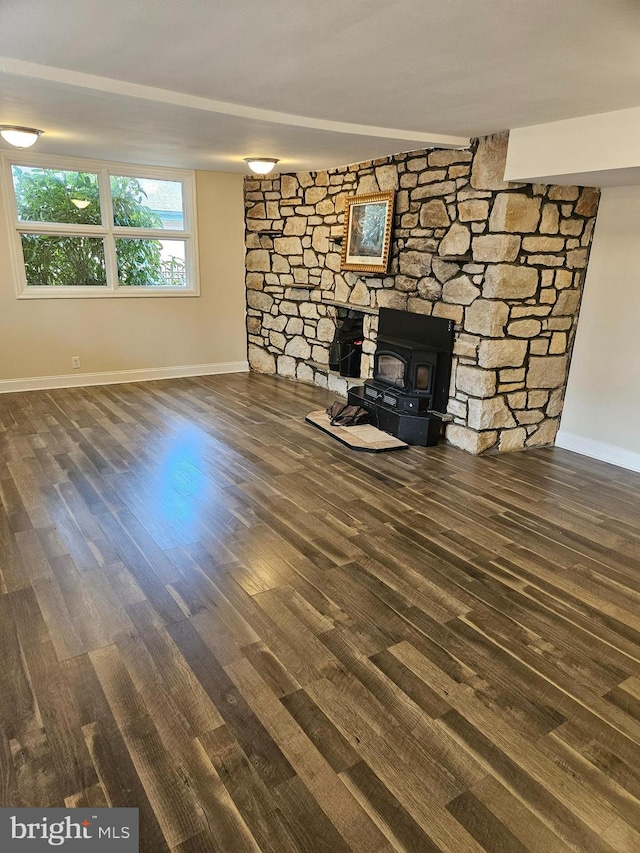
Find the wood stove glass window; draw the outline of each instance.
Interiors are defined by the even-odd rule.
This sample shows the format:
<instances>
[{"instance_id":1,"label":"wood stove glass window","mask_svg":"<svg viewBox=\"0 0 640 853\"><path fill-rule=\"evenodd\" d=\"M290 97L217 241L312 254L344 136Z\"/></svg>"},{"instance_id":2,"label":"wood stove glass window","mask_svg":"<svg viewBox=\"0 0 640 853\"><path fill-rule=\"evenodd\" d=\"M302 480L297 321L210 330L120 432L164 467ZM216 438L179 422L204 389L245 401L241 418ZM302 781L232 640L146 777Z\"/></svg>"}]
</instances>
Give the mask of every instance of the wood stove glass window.
<instances>
[{"instance_id":1,"label":"wood stove glass window","mask_svg":"<svg viewBox=\"0 0 640 853\"><path fill-rule=\"evenodd\" d=\"M405 384L405 362L396 355L386 354L380 354L378 357L378 374L376 378L387 383L398 387L403 388Z\"/></svg>"},{"instance_id":2,"label":"wood stove glass window","mask_svg":"<svg viewBox=\"0 0 640 853\"><path fill-rule=\"evenodd\" d=\"M430 391L431 366L427 364L419 364L416 369L416 390L421 391Z\"/></svg>"}]
</instances>

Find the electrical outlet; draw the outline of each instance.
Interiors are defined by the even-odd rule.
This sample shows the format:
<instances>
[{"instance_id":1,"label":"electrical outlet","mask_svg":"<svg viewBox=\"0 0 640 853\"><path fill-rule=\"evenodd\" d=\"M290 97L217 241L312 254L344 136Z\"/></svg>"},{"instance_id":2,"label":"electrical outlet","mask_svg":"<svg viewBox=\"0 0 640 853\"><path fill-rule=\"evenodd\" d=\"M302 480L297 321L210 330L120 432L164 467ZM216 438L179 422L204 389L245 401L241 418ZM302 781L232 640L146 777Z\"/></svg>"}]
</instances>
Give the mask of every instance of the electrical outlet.
<instances>
[{"instance_id":1,"label":"electrical outlet","mask_svg":"<svg viewBox=\"0 0 640 853\"><path fill-rule=\"evenodd\" d=\"M81 367L80 358L79 356L73 356L71 360L72 360L72 368L74 369L78 369Z\"/></svg>"}]
</instances>

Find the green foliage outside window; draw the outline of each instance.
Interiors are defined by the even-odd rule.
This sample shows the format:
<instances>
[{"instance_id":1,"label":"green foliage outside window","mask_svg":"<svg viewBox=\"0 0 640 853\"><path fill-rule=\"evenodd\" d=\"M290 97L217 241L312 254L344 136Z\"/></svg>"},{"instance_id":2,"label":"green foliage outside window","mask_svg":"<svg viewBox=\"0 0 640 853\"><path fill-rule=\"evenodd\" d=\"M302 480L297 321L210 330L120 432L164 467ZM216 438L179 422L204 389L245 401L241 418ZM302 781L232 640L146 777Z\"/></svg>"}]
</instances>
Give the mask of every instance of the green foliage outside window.
<instances>
[{"instance_id":1,"label":"green foliage outside window","mask_svg":"<svg viewBox=\"0 0 640 853\"><path fill-rule=\"evenodd\" d=\"M22 233L21 240L28 285L41 286L107 286L103 239L93 237L58 236Z\"/></svg>"},{"instance_id":2,"label":"green foliage outside window","mask_svg":"<svg viewBox=\"0 0 640 853\"><path fill-rule=\"evenodd\" d=\"M13 172L18 214L21 221L56 223L71 223L79 225L98 225L102 223L97 175L48 169L21 168L14 165ZM28 284L34 286L85 285L106 285L103 242L101 238L75 236L55 237L36 234L22 234L22 244ZM153 239L119 239L117 251L118 272L121 285L142 286L165 284L160 242ZM111 191L115 225L139 228L162 228L162 219L143 203L147 197L137 178L111 177ZM75 204L87 201L88 205L80 207Z\"/></svg>"}]
</instances>

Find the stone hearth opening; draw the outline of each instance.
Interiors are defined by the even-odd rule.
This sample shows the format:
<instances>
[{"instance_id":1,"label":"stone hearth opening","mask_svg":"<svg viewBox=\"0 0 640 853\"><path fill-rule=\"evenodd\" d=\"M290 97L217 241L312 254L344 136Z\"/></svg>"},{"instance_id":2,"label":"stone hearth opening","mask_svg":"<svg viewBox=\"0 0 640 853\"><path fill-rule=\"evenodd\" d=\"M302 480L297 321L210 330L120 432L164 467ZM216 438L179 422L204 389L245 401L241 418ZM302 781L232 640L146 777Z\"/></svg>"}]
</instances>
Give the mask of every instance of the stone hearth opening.
<instances>
[{"instance_id":1,"label":"stone hearth opening","mask_svg":"<svg viewBox=\"0 0 640 853\"><path fill-rule=\"evenodd\" d=\"M334 338L329 349L329 370L339 373L342 377L360 378L362 359L362 347L364 335L363 325L364 319L364 314L356 309L339 307L336 310ZM317 367L322 370L326 366L320 363Z\"/></svg>"}]
</instances>

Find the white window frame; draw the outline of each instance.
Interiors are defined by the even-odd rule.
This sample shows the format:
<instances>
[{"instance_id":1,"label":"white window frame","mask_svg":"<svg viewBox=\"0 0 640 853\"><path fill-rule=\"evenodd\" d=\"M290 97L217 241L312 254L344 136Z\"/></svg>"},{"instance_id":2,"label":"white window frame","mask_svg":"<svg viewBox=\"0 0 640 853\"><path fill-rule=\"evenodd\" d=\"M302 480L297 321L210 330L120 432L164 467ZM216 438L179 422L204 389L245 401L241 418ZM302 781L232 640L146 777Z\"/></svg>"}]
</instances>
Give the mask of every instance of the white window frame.
<instances>
[{"instance_id":1,"label":"white window frame","mask_svg":"<svg viewBox=\"0 0 640 853\"><path fill-rule=\"evenodd\" d=\"M9 227L11 256L18 299L59 298L87 298L188 297L199 296L199 284L195 176L194 171L157 167L150 167L95 160L20 153L2 155L0 178ZM98 174L102 226L24 221L19 220L11 166L34 167ZM54 236L83 236L104 238L107 286L72 286L28 285L20 235L26 233ZM110 184L111 175L174 181L182 183L184 230L137 228L114 225ZM119 286L114 240L118 237L184 240L187 286Z\"/></svg>"}]
</instances>

